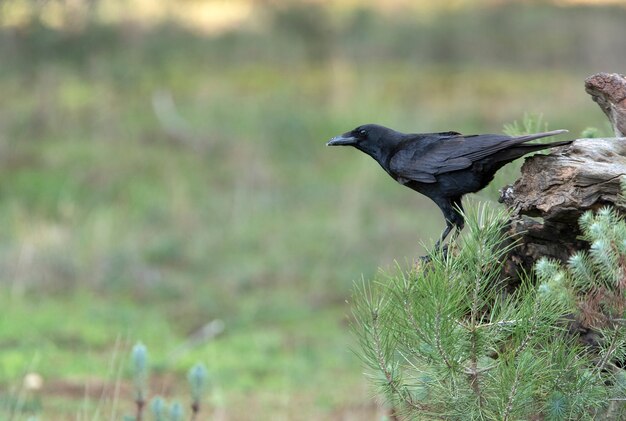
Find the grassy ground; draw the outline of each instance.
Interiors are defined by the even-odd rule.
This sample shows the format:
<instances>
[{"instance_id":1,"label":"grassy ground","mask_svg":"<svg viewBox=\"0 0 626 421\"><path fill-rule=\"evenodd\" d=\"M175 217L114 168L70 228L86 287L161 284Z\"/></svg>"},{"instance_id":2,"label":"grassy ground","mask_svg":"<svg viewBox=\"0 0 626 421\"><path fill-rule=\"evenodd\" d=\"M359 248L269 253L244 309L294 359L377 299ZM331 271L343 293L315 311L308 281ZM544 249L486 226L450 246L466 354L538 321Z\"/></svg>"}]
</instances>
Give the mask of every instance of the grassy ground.
<instances>
[{"instance_id":1,"label":"grassy ground","mask_svg":"<svg viewBox=\"0 0 626 421\"><path fill-rule=\"evenodd\" d=\"M372 160L353 151L324 148L325 140L364 122L377 122L408 131L457 130L467 132L500 132L503 124L522 117L524 112L542 113L551 129L568 128L575 136L588 125L605 129L604 117L583 91L580 74L560 69L517 70L504 67L426 65L399 58L362 65L337 52L316 62L295 54L281 62L255 57L254 38L183 39L161 34L153 40L81 50L80 54L28 57L28 50L0 71L0 286L0 416L18 419L37 413L44 419L104 419L132 412L127 354L133 343L141 339L150 349L154 373L152 392L183 399L186 395L185 371L198 360L205 363L211 375L210 412L221 419L340 419L378 419L384 411L371 400L347 327L352 280L375 275L377 268L410 261L440 233L443 223L436 206L392 182ZM224 322L224 332L207 342L190 343L193 333L215 319ZM42 391L25 395L21 382L26 372L38 372L44 379ZM494 198L498 187L513 178L513 167L479 199Z\"/></svg>"}]
</instances>

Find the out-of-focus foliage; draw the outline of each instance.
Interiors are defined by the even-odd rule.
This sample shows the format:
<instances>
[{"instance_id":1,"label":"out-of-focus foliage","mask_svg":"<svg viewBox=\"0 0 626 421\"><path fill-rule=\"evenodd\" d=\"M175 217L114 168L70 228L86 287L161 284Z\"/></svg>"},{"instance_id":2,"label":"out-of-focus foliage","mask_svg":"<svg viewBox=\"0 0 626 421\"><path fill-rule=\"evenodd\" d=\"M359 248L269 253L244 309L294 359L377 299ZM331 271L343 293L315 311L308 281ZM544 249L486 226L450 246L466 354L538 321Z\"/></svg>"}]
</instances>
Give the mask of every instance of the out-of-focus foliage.
<instances>
[{"instance_id":1,"label":"out-of-focus foliage","mask_svg":"<svg viewBox=\"0 0 626 421\"><path fill-rule=\"evenodd\" d=\"M548 131L548 124L543 121L543 114L532 115L525 112L521 124L516 120L512 123L508 123L504 125L503 130L504 133L510 136L522 136L522 135L535 133Z\"/></svg>"}]
</instances>

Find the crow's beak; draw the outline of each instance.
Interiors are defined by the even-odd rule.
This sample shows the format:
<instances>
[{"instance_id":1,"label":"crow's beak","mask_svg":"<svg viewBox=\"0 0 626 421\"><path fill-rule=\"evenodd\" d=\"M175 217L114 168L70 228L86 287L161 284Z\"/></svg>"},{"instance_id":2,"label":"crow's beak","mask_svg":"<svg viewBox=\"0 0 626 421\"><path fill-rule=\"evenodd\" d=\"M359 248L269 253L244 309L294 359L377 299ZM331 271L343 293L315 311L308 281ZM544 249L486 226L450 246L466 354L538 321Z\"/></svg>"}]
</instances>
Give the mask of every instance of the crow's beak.
<instances>
[{"instance_id":1,"label":"crow's beak","mask_svg":"<svg viewBox=\"0 0 626 421\"><path fill-rule=\"evenodd\" d=\"M341 135L334 137L328 141L326 145L329 146L341 146L354 145L357 143L357 139L355 137L344 134L345 135Z\"/></svg>"}]
</instances>

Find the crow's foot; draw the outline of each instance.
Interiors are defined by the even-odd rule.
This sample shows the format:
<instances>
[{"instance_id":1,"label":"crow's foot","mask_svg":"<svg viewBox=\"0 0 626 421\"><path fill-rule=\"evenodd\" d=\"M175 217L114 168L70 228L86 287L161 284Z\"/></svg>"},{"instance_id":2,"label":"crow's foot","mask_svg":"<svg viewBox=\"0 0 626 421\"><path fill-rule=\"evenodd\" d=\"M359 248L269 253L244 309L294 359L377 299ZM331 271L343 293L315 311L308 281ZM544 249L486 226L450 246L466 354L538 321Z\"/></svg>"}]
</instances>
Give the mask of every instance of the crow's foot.
<instances>
[{"instance_id":1,"label":"crow's foot","mask_svg":"<svg viewBox=\"0 0 626 421\"><path fill-rule=\"evenodd\" d=\"M425 265L430 263L434 259L431 257L435 254L441 253L441 257L445 260L448 255L448 244L446 244L441 247L434 249L429 255L419 256L415 263L415 267L418 268Z\"/></svg>"}]
</instances>

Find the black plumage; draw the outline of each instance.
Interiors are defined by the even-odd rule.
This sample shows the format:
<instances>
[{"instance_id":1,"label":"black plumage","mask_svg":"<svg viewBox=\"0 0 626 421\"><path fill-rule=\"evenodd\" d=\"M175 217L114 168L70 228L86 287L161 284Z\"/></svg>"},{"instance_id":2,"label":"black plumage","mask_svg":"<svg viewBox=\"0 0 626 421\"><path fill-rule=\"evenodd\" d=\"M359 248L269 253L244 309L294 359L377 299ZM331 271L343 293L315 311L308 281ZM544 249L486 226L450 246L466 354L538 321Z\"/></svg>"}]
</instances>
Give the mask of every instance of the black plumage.
<instances>
[{"instance_id":1,"label":"black plumage","mask_svg":"<svg viewBox=\"0 0 626 421\"><path fill-rule=\"evenodd\" d=\"M406 134L376 124L367 124L333 138L326 144L330 146L353 146L375 159L390 176L400 183L428 197L436 203L444 215L446 226L435 246L437 250L454 227L458 232L464 227L464 220L461 212L463 195L481 190L491 182L496 172L504 165L526 154L544 149L571 144L572 140L541 144L526 143L534 140L567 132L566 129L515 137L496 134L470 135L466 136L456 132L449 132L414 134Z\"/></svg>"}]
</instances>

